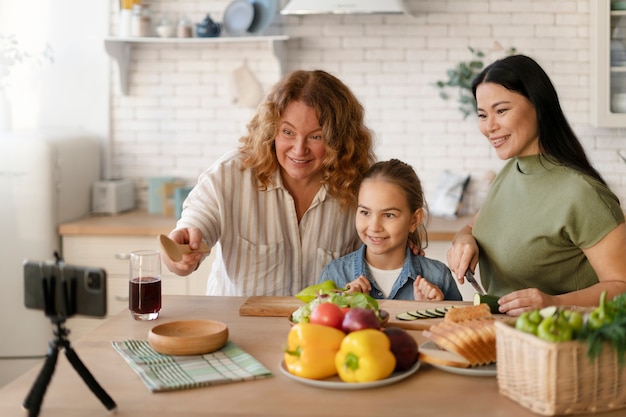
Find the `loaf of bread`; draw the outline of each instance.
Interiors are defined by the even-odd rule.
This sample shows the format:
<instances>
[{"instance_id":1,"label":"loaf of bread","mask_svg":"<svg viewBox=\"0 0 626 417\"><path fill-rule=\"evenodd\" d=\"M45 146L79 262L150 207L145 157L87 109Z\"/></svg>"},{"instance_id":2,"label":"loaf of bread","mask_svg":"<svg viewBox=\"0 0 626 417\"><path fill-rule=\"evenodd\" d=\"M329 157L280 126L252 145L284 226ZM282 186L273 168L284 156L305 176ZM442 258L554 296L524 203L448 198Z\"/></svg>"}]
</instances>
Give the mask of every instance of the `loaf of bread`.
<instances>
[{"instance_id":1,"label":"loaf of bread","mask_svg":"<svg viewBox=\"0 0 626 417\"><path fill-rule=\"evenodd\" d=\"M496 349L494 320L486 303L476 306L460 307L449 310L446 314L444 321L430 327L430 329L423 332L424 336L428 337L439 347L450 354L435 352L436 349L420 349L421 359L425 362L460 367L481 366L496 362Z\"/></svg>"}]
</instances>

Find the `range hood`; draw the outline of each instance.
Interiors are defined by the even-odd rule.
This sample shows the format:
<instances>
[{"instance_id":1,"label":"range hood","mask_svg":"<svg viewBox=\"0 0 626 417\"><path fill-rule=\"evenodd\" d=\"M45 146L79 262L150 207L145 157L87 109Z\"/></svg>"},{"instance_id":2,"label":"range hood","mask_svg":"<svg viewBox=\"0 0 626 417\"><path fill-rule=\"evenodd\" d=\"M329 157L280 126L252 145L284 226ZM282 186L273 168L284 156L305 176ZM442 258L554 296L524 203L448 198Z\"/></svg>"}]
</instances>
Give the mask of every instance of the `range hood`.
<instances>
[{"instance_id":1,"label":"range hood","mask_svg":"<svg viewBox=\"0 0 626 417\"><path fill-rule=\"evenodd\" d=\"M407 13L403 0L289 0L285 7L279 12L283 15L301 15L324 14L403 14Z\"/></svg>"}]
</instances>

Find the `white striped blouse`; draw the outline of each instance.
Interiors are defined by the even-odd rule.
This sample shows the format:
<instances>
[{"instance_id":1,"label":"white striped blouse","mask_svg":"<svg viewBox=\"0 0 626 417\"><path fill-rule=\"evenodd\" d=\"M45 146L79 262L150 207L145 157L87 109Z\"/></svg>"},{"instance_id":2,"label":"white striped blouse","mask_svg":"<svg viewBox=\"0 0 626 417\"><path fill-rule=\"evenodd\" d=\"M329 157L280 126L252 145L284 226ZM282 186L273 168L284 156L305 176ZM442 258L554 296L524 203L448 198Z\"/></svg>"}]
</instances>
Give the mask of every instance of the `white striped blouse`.
<instances>
[{"instance_id":1,"label":"white striped blouse","mask_svg":"<svg viewBox=\"0 0 626 417\"><path fill-rule=\"evenodd\" d=\"M184 203L181 219L177 223L177 228L196 227L201 230L204 238L216 254L207 284L207 295L234 295L238 296L267 295L287 296L295 294L303 288L316 283L317 279L328 262L357 249L361 243L355 229L355 210L341 211L338 201L326 193L325 186L320 189L299 224L297 219L294 201L289 192L284 188L279 173L275 173L275 185L263 191L258 189L257 182L250 169L241 170L240 152L236 150L228 153L200 175L198 182Z\"/></svg>"}]
</instances>

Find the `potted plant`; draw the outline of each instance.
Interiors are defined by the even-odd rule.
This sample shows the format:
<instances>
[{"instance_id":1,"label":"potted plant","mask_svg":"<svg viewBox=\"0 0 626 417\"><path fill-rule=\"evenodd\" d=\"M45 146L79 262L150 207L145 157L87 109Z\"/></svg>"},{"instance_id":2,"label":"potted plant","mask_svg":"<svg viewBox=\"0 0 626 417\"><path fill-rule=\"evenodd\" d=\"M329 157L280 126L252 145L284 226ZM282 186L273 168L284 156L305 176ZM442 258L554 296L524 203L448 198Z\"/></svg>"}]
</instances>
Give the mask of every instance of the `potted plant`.
<instances>
[{"instance_id":1,"label":"potted plant","mask_svg":"<svg viewBox=\"0 0 626 417\"><path fill-rule=\"evenodd\" d=\"M463 115L464 120L471 114L476 112L476 102L473 95L471 87L472 82L477 75L481 72L485 65L483 61L485 54L483 51L468 47L469 50L472 55L471 59L467 61L462 61L458 63L453 67L447 70L447 79L437 81L435 85L439 90L439 95L443 100L448 100L450 96L447 91L448 87L453 87L458 88L458 96L459 110ZM504 51L508 55L516 54L516 48L512 47Z\"/></svg>"}]
</instances>

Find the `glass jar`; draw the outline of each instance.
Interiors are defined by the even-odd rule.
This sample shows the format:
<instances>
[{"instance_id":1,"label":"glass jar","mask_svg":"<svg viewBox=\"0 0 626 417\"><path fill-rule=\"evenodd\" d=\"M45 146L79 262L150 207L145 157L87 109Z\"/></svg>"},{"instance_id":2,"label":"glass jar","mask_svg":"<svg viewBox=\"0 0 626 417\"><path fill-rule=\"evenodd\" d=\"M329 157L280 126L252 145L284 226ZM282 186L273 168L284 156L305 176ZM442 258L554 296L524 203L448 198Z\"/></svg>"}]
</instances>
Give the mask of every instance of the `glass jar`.
<instances>
[{"instance_id":1,"label":"glass jar","mask_svg":"<svg viewBox=\"0 0 626 417\"><path fill-rule=\"evenodd\" d=\"M178 22L177 29L177 37L180 38L188 38L192 37L192 25L190 20L185 16L181 16Z\"/></svg>"},{"instance_id":2,"label":"glass jar","mask_svg":"<svg viewBox=\"0 0 626 417\"><path fill-rule=\"evenodd\" d=\"M150 10L149 5L145 4L135 4L133 7L133 13L131 21L131 36L140 37L146 37L151 36L151 29L152 19Z\"/></svg>"}]
</instances>

